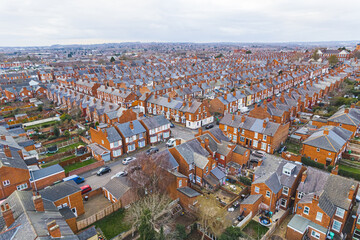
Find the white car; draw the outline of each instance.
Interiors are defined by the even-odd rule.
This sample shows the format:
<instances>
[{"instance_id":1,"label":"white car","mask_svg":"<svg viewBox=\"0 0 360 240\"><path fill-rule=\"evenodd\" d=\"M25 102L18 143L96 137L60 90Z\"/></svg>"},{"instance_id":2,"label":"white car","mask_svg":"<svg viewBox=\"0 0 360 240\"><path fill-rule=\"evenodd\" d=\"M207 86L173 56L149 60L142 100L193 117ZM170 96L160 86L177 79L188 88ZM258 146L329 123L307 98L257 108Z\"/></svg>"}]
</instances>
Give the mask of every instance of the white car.
<instances>
[{"instance_id":1,"label":"white car","mask_svg":"<svg viewBox=\"0 0 360 240\"><path fill-rule=\"evenodd\" d=\"M129 174L125 171L121 171L117 173L110 178L112 179L116 177L124 177L128 175Z\"/></svg>"},{"instance_id":2,"label":"white car","mask_svg":"<svg viewBox=\"0 0 360 240\"><path fill-rule=\"evenodd\" d=\"M168 147L173 147L175 145L176 141L174 138L170 138L167 142L166 145Z\"/></svg>"},{"instance_id":3,"label":"white car","mask_svg":"<svg viewBox=\"0 0 360 240\"><path fill-rule=\"evenodd\" d=\"M125 158L122 160L122 164L124 165L128 165L131 161L133 161L137 159L134 157L129 157Z\"/></svg>"}]
</instances>

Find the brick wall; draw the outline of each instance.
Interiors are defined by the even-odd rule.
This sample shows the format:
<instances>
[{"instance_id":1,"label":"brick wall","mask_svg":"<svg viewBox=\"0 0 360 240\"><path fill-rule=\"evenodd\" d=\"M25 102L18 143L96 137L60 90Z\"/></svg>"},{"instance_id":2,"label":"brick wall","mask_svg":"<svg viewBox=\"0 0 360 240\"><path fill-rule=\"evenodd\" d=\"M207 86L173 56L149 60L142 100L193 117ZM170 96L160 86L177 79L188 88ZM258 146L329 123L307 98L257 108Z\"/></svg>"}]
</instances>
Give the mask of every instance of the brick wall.
<instances>
[{"instance_id":1,"label":"brick wall","mask_svg":"<svg viewBox=\"0 0 360 240\"><path fill-rule=\"evenodd\" d=\"M59 206L65 203L69 206L70 209L75 208L76 208L77 214L78 216L83 214L85 213L84 209L83 200L81 193L81 191L75 193L58 200L54 202L55 206Z\"/></svg>"}]
</instances>

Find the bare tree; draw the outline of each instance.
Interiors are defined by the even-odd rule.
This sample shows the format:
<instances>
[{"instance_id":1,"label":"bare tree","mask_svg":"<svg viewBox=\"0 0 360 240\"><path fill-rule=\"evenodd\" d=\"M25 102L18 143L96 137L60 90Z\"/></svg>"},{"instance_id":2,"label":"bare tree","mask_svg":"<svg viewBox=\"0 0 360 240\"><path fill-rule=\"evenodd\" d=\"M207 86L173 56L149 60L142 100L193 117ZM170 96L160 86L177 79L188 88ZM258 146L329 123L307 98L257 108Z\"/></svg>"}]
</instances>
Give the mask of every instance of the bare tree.
<instances>
[{"instance_id":1,"label":"bare tree","mask_svg":"<svg viewBox=\"0 0 360 240\"><path fill-rule=\"evenodd\" d=\"M229 220L225 216L227 213L226 209L219 206L219 201L212 195L208 196L200 196L198 199L196 214L198 218L202 228L204 230L202 238L203 240L205 235L205 231L210 232L218 236L231 224Z\"/></svg>"}]
</instances>

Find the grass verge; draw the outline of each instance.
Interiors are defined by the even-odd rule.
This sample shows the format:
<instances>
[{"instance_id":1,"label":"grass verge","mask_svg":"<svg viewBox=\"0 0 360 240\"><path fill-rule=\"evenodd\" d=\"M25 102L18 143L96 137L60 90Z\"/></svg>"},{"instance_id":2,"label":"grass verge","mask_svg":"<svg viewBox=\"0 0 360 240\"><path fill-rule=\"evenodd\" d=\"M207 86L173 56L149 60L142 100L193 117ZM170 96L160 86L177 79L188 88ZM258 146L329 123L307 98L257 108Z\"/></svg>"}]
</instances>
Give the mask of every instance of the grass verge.
<instances>
[{"instance_id":1,"label":"grass verge","mask_svg":"<svg viewBox=\"0 0 360 240\"><path fill-rule=\"evenodd\" d=\"M243 230L243 232L244 232L248 235L254 239L261 239L266 233L269 229L267 227L263 226L259 223L253 220L251 220L246 226Z\"/></svg>"},{"instance_id":2,"label":"grass verge","mask_svg":"<svg viewBox=\"0 0 360 240\"><path fill-rule=\"evenodd\" d=\"M123 232L128 230L130 229L130 225L124 221L125 215L125 210L123 209L119 209L119 210L100 220L95 223L95 226L101 229L107 239L111 239Z\"/></svg>"},{"instance_id":3,"label":"grass verge","mask_svg":"<svg viewBox=\"0 0 360 240\"><path fill-rule=\"evenodd\" d=\"M78 162L74 164L73 164L63 167L65 171L65 173L67 173L74 170L91 164L96 162L96 160L94 159L89 159L91 160L87 160L82 162Z\"/></svg>"}]
</instances>

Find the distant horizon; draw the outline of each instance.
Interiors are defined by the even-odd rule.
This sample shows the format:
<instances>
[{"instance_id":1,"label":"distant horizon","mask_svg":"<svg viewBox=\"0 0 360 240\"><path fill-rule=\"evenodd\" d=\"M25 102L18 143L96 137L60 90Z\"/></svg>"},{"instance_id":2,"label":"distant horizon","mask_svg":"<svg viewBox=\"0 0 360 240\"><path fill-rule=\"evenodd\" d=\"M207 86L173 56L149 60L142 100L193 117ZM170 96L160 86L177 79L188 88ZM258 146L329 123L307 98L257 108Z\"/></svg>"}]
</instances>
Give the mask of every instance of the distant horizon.
<instances>
[{"instance_id":1,"label":"distant horizon","mask_svg":"<svg viewBox=\"0 0 360 240\"><path fill-rule=\"evenodd\" d=\"M60 2L49 0L18 0L16 1L0 1L0 46L9 47L36 47L58 45L88 45L121 42L181 42L204 43L232 42L247 43L282 43L303 42L352 41L360 38L359 24L360 18L358 11L360 7L360 0L344 0L340 3L334 0L306 0L298 1L278 0L223 0L219 1L215 0L109 0L101 2L93 0L64 0Z\"/></svg>"},{"instance_id":2,"label":"distant horizon","mask_svg":"<svg viewBox=\"0 0 360 240\"><path fill-rule=\"evenodd\" d=\"M0 48L41 48L61 46L92 46L96 45L115 44L200 44L198 45L205 44L231 44L236 45L243 44L247 45L254 44L265 45L269 44L271 45L294 44L331 44L338 44L343 43L350 44L354 44L354 48L358 44L360 44L360 40L324 40L322 41L278 41L270 42L252 41L246 42L224 41L211 41L207 42L183 41L133 41L105 42L107 41L96 43L70 43L66 44L56 43L48 45L18 45L8 46L0 45Z\"/></svg>"}]
</instances>

